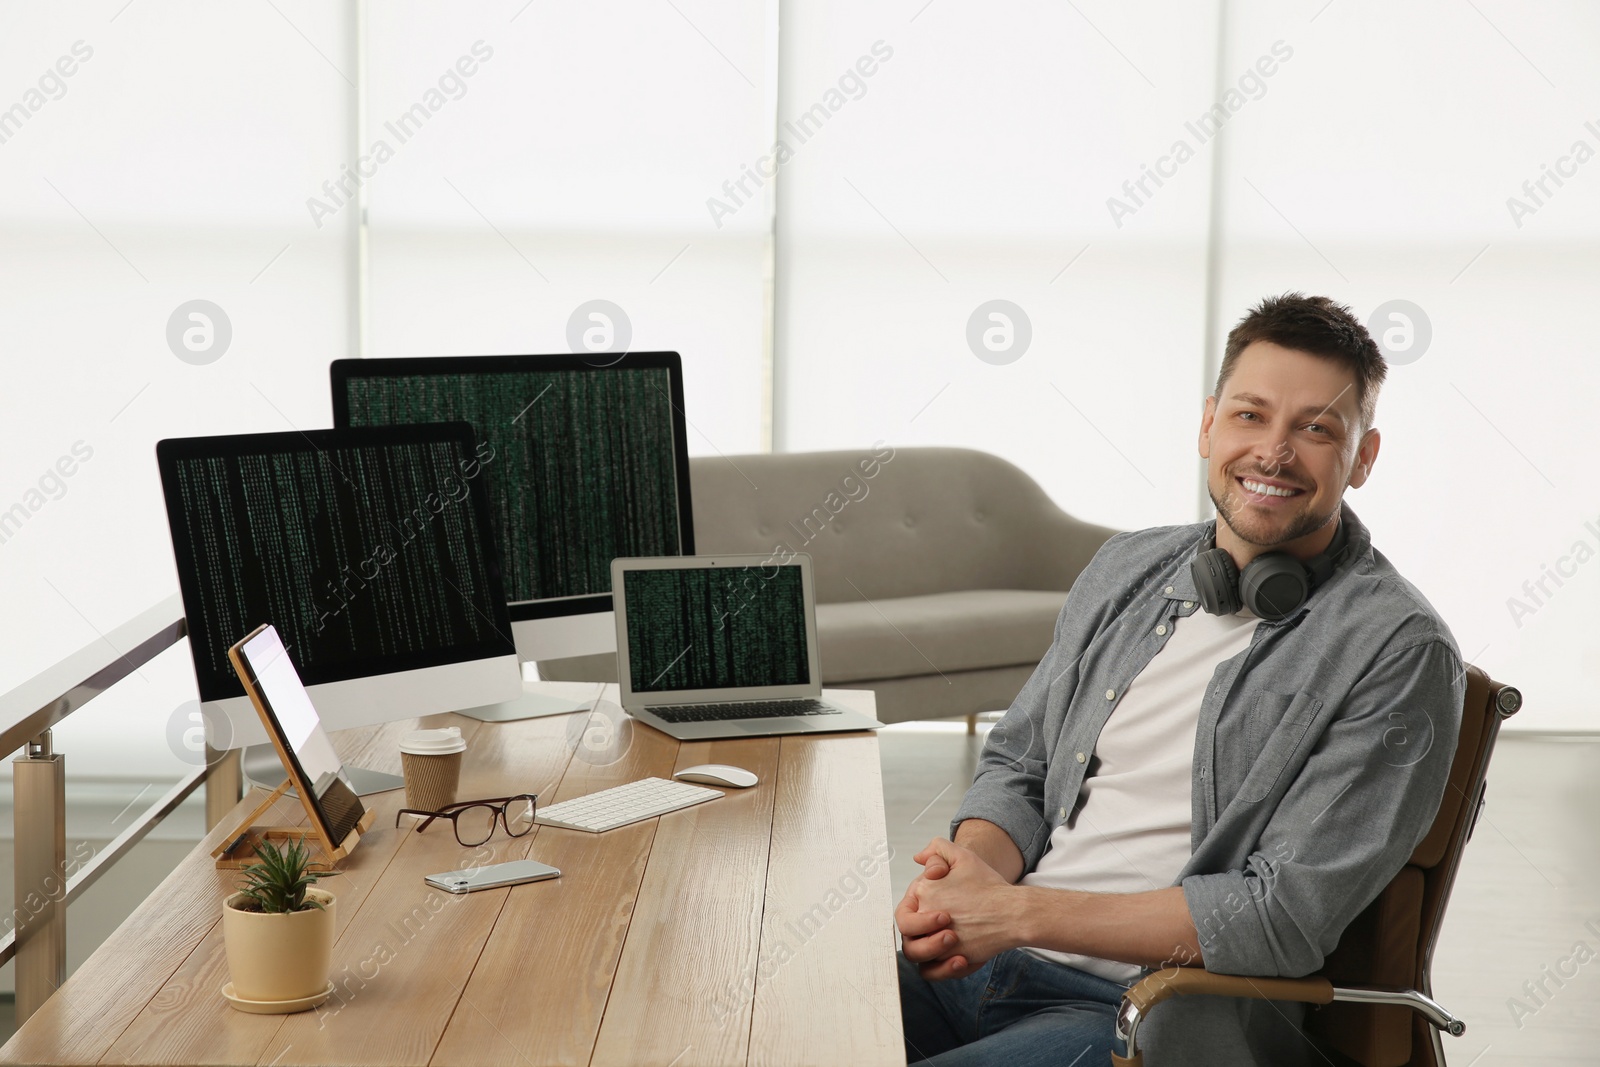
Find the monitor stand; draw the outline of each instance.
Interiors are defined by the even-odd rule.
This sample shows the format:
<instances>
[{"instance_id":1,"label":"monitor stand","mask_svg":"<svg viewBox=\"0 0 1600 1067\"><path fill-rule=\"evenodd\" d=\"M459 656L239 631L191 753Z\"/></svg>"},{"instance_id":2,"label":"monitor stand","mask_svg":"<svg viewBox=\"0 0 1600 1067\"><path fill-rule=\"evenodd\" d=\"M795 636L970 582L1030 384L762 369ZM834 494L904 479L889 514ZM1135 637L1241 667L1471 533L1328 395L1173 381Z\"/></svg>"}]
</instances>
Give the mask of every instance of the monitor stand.
<instances>
[{"instance_id":1,"label":"monitor stand","mask_svg":"<svg viewBox=\"0 0 1600 1067\"><path fill-rule=\"evenodd\" d=\"M241 755L241 767L245 777L254 784L266 787L271 783L284 780L285 771L275 747L269 742L245 747ZM346 764L344 769L356 793L363 797L404 787L404 780L402 776ZM284 795L294 797L298 794L290 788Z\"/></svg>"},{"instance_id":2,"label":"monitor stand","mask_svg":"<svg viewBox=\"0 0 1600 1067\"><path fill-rule=\"evenodd\" d=\"M479 721L499 723L588 711L594 706L595 697L592 693L585 697L568 696L559 691L575 688L570 685L528 680L524 678L522 696L507 701L461 710L456 713Z\"/></svg>"},{"instance_id":3,"label":"monitor stand","mask_svg":"<svg viewBox=\"0 0 1600 1067\"><path fill-rule=\"evenodd\" d=\"M584 656L609 656L614 665L616 644L615 615L609 610L535 619L513 620L512 631L523 679L521 695L503 702L460 710L458 714L484 722L499 723L591 711L598 699L603 682L564 682L539 679L537 664L542 661Z\"/></svg>"}]
</instances>

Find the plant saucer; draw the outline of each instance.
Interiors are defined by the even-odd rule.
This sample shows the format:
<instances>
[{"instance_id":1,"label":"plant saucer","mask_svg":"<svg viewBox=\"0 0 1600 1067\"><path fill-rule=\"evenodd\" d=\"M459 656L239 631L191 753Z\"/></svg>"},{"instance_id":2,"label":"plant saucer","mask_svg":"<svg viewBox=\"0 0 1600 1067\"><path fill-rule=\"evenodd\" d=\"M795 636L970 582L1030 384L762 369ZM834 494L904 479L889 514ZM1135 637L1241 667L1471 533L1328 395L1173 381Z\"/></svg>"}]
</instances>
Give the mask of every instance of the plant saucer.
<instances>
[{"instance_id":1,"label":"plant saucer","mask_svg":"<svg viewBox=\"0 0 1600 1067\"><path fill-rule=\"evenodd\" d=\"M335 987L331 980L325 989L311 996L280 1001L260 1001L244 999L236 996L232 981L223 984L221 993L235 1009L252 1014L284 1014L304 1011L320 1005L332 995Z\"/></svg>"}]
</instances>

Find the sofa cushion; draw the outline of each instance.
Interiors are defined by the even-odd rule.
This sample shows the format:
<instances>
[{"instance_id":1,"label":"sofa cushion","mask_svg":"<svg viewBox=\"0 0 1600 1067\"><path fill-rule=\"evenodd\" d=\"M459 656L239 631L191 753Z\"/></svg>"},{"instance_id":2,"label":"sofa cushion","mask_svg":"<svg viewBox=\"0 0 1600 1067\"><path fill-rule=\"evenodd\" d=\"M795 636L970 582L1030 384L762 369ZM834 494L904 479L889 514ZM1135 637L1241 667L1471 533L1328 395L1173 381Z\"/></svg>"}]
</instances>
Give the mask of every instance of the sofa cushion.
<instances>
[{"instance_id":1,"label":"sofa cushion","mask_svg":"<svg viewBox=\"0 0 1600 1067\"><path fill-rule=\"evenodd\" d=\"M826 685L1019 665L1035 666L1049 647L1066 592L996 589L972 590L817 605L817 623L823 681Z\"/></svg>"},{"instance_id":2,"label":"sofa cushion","mask_svg":"<svg viewBox=\"0 0 1600 1067\"><path fill-rule=\"evenodd\" d=\"M1037 663L979 670L928 674L892 679L878 679L849 683L839 689L867 689L875 692L876 718L886 724L1006 710L1036 669Z\"/></svg>"}]
</instances>

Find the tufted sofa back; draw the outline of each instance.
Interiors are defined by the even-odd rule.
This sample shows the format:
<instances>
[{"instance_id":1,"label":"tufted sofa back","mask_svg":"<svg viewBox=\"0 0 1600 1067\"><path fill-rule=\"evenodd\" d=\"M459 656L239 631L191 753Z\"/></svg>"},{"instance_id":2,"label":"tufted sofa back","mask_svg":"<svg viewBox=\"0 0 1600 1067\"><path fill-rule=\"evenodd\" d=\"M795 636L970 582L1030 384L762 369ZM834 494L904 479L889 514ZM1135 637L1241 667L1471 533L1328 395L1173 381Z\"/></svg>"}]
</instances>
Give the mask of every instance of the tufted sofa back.
<instances>
[{"instance_id":1,"label":"tufted sofa back","mask_svg":"<svg viewBox=\"0 0 1600 1067\"><path fill-rule=\"evenodd\" d=\"M818 603L901 597L969 589L1066 589L1112 530L1079 521L1061 511L1029 476L1006 460L977 450L937 447L896 448L882 445L857 450L703 457L690 460L696 551L701 554L748 552L770 554L783 547L812 554Z\"/></svg>"}]
</instances>

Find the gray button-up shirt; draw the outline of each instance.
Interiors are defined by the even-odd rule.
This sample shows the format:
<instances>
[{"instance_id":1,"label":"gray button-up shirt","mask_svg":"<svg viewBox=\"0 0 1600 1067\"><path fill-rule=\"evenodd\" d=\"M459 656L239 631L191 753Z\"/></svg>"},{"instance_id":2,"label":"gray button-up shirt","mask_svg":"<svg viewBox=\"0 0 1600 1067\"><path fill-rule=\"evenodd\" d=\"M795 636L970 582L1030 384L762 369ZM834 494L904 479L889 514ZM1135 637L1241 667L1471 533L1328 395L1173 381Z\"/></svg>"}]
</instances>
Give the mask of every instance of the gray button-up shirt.
<instances>
[{"instance_id":1,"label":"gray button-up shirt","mask_svg":"<svg viewBox=\"0 0 1600 1067\"><path fill-rule=\"evenodd\" d=\"M1283 621L1259 621L1246 651L1217 665L1201 705L1193 755L1191 858L1178 876L1209 970L1227 974L1300 977L1318 969L1346 927L1397 873L1431 826L1445 787L1457 739L1466 686L1457 644L1434 608L1372 546L1370 533L1344 503L1349 545L1333 575ZM1129 686L1170 637L1175 620L1200 610L1189 564L1216 532L1214 522L1119 533L1106 542L1076 580L1056 624L1053 644L985 745L974 780L951 826L979 817L1003 827L1023 854L1026 872L1035 869L1052 832L1075 809L1098 736ZM1279 1064L1299 1062L1307 1047L1295 1030L1303 1009L1283 1002L1224 1001L1207 998L1176 998L1153 1011L1141 1035L1153 1064Z\"/></svg>"}]
</instances>

